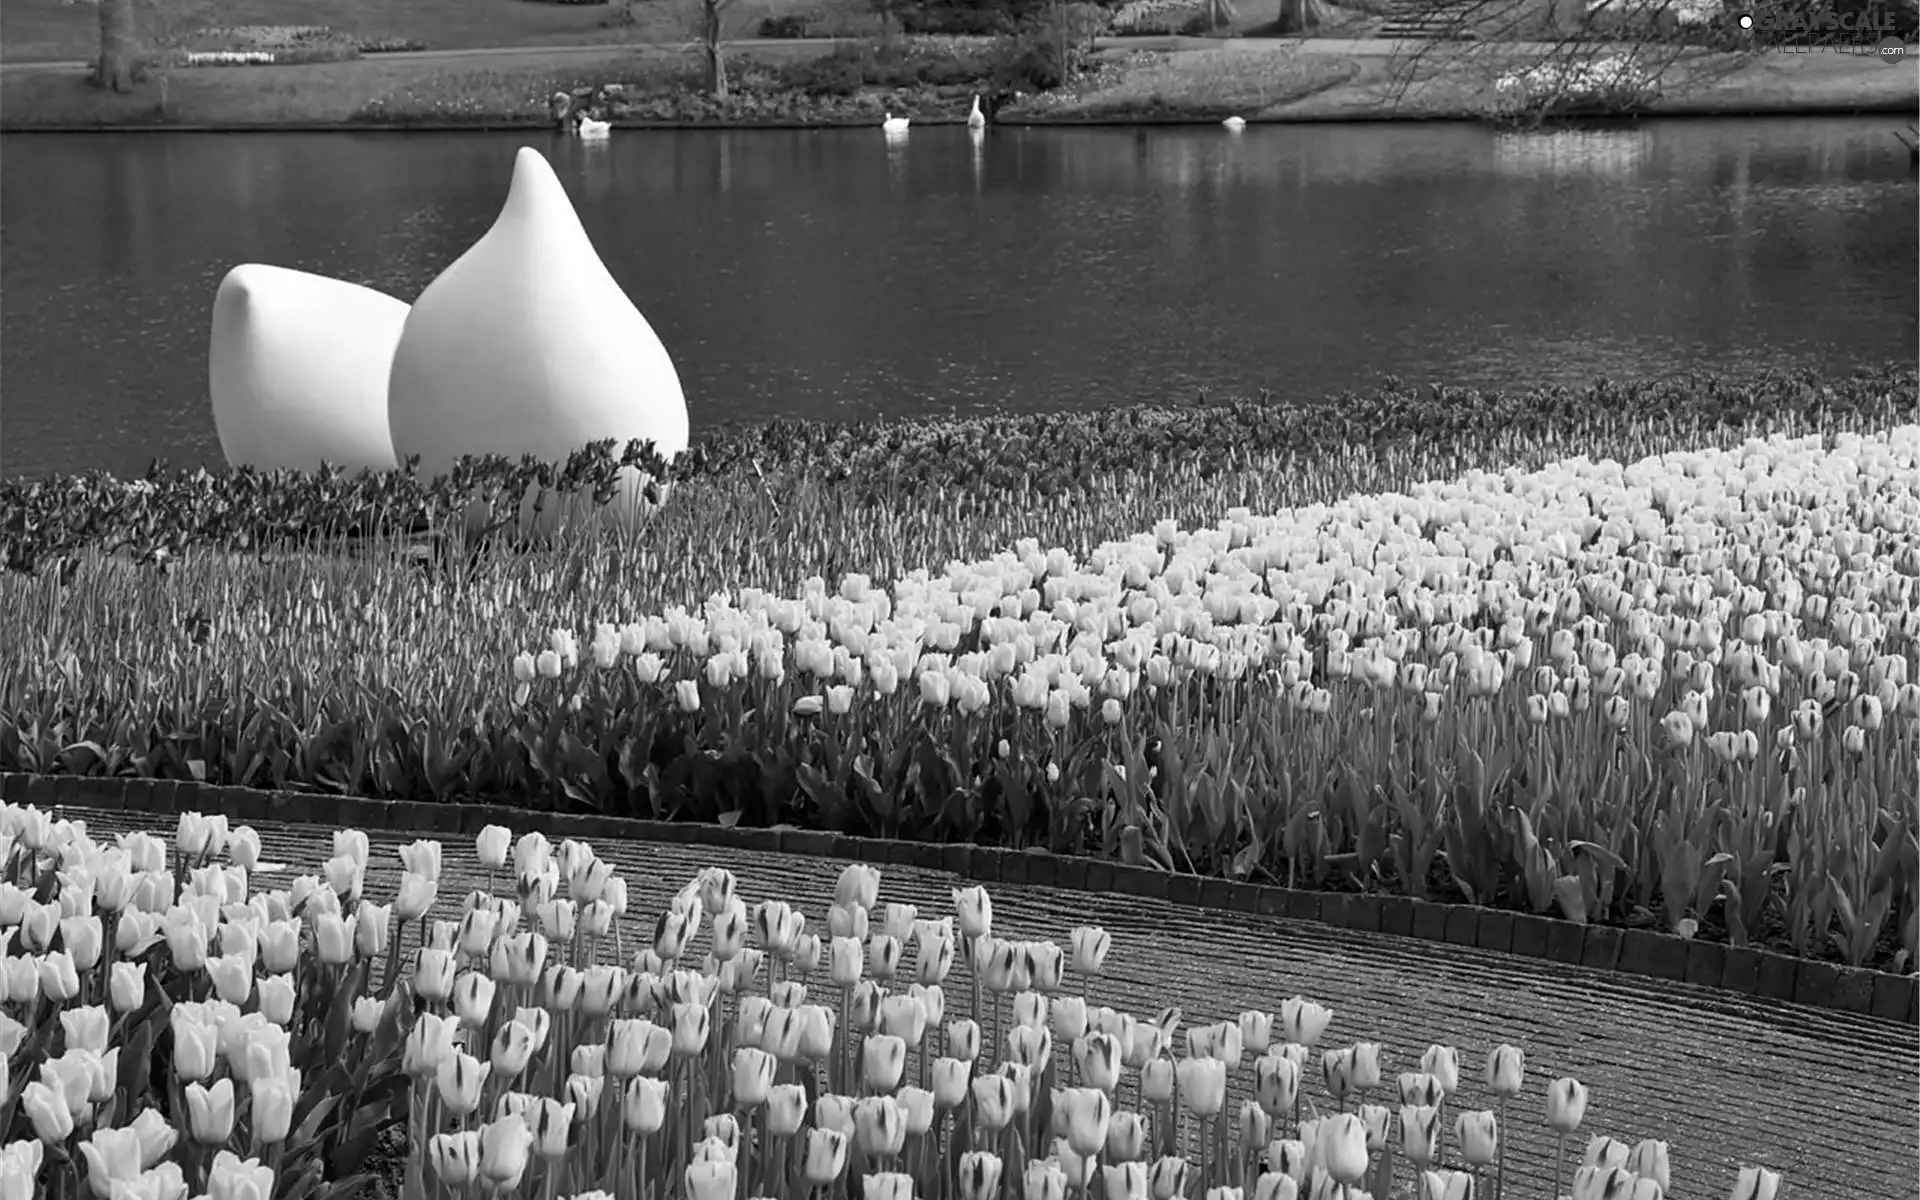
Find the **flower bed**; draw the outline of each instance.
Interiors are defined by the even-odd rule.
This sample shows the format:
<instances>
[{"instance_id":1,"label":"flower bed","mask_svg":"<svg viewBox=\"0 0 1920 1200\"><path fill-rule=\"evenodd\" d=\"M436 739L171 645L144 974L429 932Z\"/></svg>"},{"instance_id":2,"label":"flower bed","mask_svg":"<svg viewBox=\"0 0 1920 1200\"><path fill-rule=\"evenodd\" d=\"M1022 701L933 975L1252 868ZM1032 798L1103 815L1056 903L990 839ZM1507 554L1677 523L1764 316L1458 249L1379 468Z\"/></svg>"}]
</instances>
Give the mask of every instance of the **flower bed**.
<instances>
[{"instance_id":1,"label":"flower bed","mask_svg":"<svg viewBox=\"0 0 1920 1200\"><path fill-rule=\"evenodd\" d=\"M244 475L223 492L207 477L128 486L96 480L12 492L8 558L52 557L52 570L8 581L0 615L0 769L188 778L392 797L493 798L663 817L1025 845L1306 887L1399 892L1774 945L1899 970L1914 962L1916 666L1914 433L1762 442L1621 468L1577 459L1525 473L1570 450L1663 449L1640 392L1613 391L1590 410L1550 403L1361 412L1379 445L1342 454L1330 443L1353 435L1259 407L1020 424L865 431L760 431L689 454L663 507L642 535L422 569L391 550L254 563L204 554L195 539L285 536L327 503L337 516L425 502L393 480L363 480L355 509L337 479L279 493ZM1827 412L1743 410L1743 419L1868 424L1913 412L1910 376L1826 391ZM1065 462L1056 492L996 477L1012 463ZM84 547L110 531L162 576ZM1514 470L1418 484L1472 462ZM1418 444L1394 444L1396 421L1432 429Z\"/></svg>"},{"instance_id":2,"label":"flower bed","mask_svg":"<svg viewBox=\"0 0 1920 1200\"><path fill-rule=\"evenodd\" d=\"M1338 1014L1299 996L1219 1022L1188 1025L1179 1009L1132 1015L1097 1002L1113 941L1100 927L1073 928L1062 942L1004 929L984 888L955 889L951 915L881 901L878 870L849 865L823 920L775 897L750 905L724 867L706 868L659 913L628 913L626 882L586 844L487 827L470 856L517 898L472 891L453 920L437 920L443 867L467 852L420 840L400 849L404 870L392 898L368 896L369 839L343 829L324 865L262 863L259 835L217 816L183 815L170 841L138 832L97 844L81 826L8 804L0 812L0 928L6 931L5 1082L0 1082L0 1187L50 1196L299 1197L352 1194L369 1151L389 1130L405 1131L404 1194L724 1199L745 1196L986 1197L1255 1200L1466 1197L1503 1188L1508 1124L1540 1111L1560 1140L1553 1171L1574 1197L1661 1198L1669 1178L1668 1143L1588 1136L1589 1095L1576 1078L1538 1079L1519 1047L1494 1044L1482 1058L1436 1044L1392 1069L1391 1047L1329 1041ZM1773 1200L1779 1174L1748 1165L1732 1181L1735 1200ZM1467 1108L1468 1087L1492 1098L1492 1108ZM1587 1139L1579 1161L1566 1163L1569 1136Z\"/></svg>"}]
</instances>

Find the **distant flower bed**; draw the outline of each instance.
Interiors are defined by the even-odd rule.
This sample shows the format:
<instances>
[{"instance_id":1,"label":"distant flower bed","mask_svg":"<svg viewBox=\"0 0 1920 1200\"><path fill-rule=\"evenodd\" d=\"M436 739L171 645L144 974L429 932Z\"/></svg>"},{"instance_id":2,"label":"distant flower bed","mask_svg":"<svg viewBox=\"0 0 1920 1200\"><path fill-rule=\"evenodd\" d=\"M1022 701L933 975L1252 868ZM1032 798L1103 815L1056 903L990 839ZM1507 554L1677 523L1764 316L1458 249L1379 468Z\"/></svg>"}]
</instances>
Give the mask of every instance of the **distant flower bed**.
<instances>
[{"instance_id":1,"label":"distant flower bed","mask_svg":"<svg viewBox=\"0 0 1920 1200\"><path fill-rule=\"evenodd\" d=\"M1108 32L1116 36L1171 34L1202 7L1193 0L1130 0L1115 12Z\"/></svg>"},{"instance_id":2,"label":"distant flower bed","mask_svg":"<svg viewBox=\"0 0 1920 1200\"><path fill-rule=\"evenodd\" d=\"M1630 112L1659 95L1657 72L1625 55L1610 55L1587 60L1557 60L1507 71L1498 78L1495 85L1503 111L1548 114L1562 112Z\"/></svg>"},{"instance_id":3,"label":"distant flower bed","mask_svg":"<svg viewBox=\"0 0 1920 1200\"><path fill-rule=\"evenodd\" d=\"M180 60L183 65L194 67L284 65L349 60L363 53L423 49L421 44L410 40L380 37L360 38L320 25L241 25L212 27L204 31Z\"/></svg>"},{"instance_id":4,"label":"distant flower bed","mask_svg":"<svg viewBox=\"0 0 1920 1200\"><path fill-rule=\"evenodd\" d=\"M219 51L189 52L185 57L186 66L266 65L276 62L274 52L250 50L246 51Z\"/></svg>"}]
</instances>

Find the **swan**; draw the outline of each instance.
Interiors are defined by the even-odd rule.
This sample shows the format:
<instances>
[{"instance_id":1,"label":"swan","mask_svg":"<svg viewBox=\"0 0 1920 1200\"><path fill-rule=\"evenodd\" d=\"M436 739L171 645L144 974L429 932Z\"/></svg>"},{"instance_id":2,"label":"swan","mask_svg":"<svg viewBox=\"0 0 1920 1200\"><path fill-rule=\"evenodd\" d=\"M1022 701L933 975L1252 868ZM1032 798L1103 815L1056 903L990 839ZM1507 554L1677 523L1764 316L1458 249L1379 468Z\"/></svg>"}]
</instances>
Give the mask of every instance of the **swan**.
<instances>
[{"instance_id":1,"label":"swan","mask_svg":"<svg viewBox=\"0 0 1920 1200\"><path fill-rule=\"evenodd\" d=\"M1227 130L1234 132L1238 132L1244 129L1247 123L1244 118L1236 115L1224 119L1222 123Z\"/></svg>"},{"instance_id":2,"label":"swan","mask_svg":"<svg viewBox=\"0 0 1920 1200\"><path fill-rule=\"evenodd\" d=\"M596 138L609 136L611 129L611 124L609 120L596 120L583 113L580 117L577 129L578 136L585 138Z\"/></svg>"},{"instance_id":3,"label":"swan","mask_svg":"<svg viewBox=\"0 0 1920 1200\"><path fill-rule=\"evenodd\" d=\"M908 131L910 119L906 117L895 117L888 111L882 124L883 131L887 133L904 133Z\"/></svg>"},{"instance_id":4,"label":"swan","mask_svg":"<svg viewBox=\"0 0 1920 1200\"><path fill-rule=\"evenodd\" d=\"M967 126L972 129L980 129L985 127L986 119L982 111L978 94L974 94L972 102L972 109L967 119Z\"/></svg>"}]
</instances>

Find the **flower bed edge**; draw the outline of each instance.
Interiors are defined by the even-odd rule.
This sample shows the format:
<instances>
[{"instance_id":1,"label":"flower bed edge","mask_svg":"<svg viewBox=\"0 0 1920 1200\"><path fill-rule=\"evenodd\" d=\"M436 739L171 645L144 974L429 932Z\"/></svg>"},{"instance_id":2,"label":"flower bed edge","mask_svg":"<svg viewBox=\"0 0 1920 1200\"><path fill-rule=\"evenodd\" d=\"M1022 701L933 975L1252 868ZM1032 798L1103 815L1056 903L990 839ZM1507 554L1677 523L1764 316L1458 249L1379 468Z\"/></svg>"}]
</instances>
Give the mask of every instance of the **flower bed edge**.
<instances>
[{"instance_id":1,"label":"flower bed edge","mask_svg":"<svg viewBox=\"0 0 1920 1200\"><path fill-rule=\"evenodd\" d=\"M1635 929L1585 925L1553 917L1402 897L1305 891L1026 850L855 837L791 828L733 828L584 813L560 813L488 804L453 804L261 790L184 781L0 772L0 799L59 812L69 809L139 812L165 817L188 811L222 812L234 820L365 828L433 836L471 836L490 823L519 829L537 823L551 836L687 844L922 868L985 883L1007 883L1134 896L1248 915L1306 920L1342 929L1451 944L1659 979L1912 1025L1920 1021L1920 974L1899 975Z\"/></svg>"}]
</instances>

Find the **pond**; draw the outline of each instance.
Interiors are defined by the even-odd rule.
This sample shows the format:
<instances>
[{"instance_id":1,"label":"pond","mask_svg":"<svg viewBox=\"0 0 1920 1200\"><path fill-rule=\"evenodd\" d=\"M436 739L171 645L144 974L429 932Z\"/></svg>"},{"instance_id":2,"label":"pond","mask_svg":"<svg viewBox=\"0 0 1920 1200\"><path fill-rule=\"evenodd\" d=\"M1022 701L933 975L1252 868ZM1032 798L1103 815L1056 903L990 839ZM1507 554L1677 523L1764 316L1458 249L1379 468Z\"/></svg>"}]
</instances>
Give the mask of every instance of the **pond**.
<instances>
[{"instance_id":1,"label":"pond","mask_svg":"<svg viewBox=\"0 0 1920 1200\"><path fill-rule=\"evenodd\" d=\"M1522 135L1444 124L1045 130L918 128L896 145L875 130L623 132L596 146L545 134L9 134L0 184L0 470L9 475L222 462L206 396L206 341L214 290L230 266L253 260L345 278L409 300L486 229L499 209L517 145L534 144L551 158L599 251L677 359L694 422L1066 409L1270 392L1283 397L1365 388L1382 378L1506 387L1770 366L1841 368L1892 358L1913 361L1920 338L1920 207L1898 118L1655 122L1613 129Z\"/></svg>"}]
</instances>

